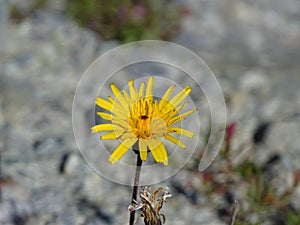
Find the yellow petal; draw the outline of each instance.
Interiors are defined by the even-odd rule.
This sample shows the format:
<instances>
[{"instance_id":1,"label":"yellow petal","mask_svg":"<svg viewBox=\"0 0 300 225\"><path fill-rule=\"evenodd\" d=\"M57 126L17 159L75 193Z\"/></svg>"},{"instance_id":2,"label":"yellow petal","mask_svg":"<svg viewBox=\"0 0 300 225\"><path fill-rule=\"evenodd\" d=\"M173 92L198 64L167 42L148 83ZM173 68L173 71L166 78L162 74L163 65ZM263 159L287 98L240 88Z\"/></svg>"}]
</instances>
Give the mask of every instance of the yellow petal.
<instances>
[{"instance_id":1,"label":"yellow petal","mask_svg":"<svg viewBox=\"0 0 300 225\"><path fill-rule=\"evenodd\" d=\"M154 80L154 77L152 76L150 76L148 80L148 83L147 84L145 97L148 97L152 99L153 95L152 92Z\"/></svg>"},{"instance_id":2,"label":"yellow petal","mask_svg":"<svg viewBox=\"0 0 300 225\"><path fill-rule=\"evenodd\" d=\"M167 121L168 121L172 118L179 113L179 111L186 107L188 104L188 102L185 102L185 103L181 105L176 108L175 108L170 104L168 103L166 106L166 108L169 110L165 112L161 115L162 116L160 117Z\"/></svg>"},{"instance_id":3,"label":"yellow petal","mask_svg":"<svg viewBox=\"0 0 300 225\"><path fill-rule=\"evenodd\" d=\"M112 107L111 112L118 117L125 119L129 118L128 117L128 111L127 107L126 110L120 103L116 101L110 96L108 98L111 102L112 103Z\"/></svg>"},{"instance_id":4,"label":"yellow petal","mask_svg":"<svg viewBox=\"0 0 300 225\"><path fill-rule=\"evenodd\" d=\"M164 107L163 112L164 113L161 113L160 117L166 121L170 120L170 119L178 113L176 109L177 108L174 108L171 104L167 103L168 104Z\"/></svg>"},{"instance_id":5,"label":"yellow petal","mask_svg":"<svg viewBox=\"0 0 300 225\"><path fill-rule=\"evenodd\" d=\"M143 161L145 161L147 158L147 153L148 155L147 150L147 145L145 140L143 139L139 139L139 146L140 156Z\"/></svg>"},{"instance_id":6,"label":"yellow petal","mask_svg":"<svg viewBox=\"0 0 300 225\"><path fill-rule=\"evenodd\" d=\"M171 104L175 107L181 103L188 95L191 91L192 90L190 86L187 86L170 100L170 104Z\"/></svg>"},{"instance_id":7,"label":"yellow petal","mask_svg":"<svg viewBox=\"0 0 300 225\"><path fill-rule=\"evenodd\" d=\"M159 109L161 110L166 104L168 102L171 95L175 87L173 84L164 94L159 104Z\"/></svg>"},{"instance_id":8,"label":"yellow petal","mask_svg":"<svg viewBox=\"0 0 300 225\"><path fill-rule=\"evenodd\" d=\"M129 126L128 121L117 117L118 116L113 116L112 119L112 124L119 126L121 128L125 129L125 130L129 129L128 126Z\"/></svg>"},{"instance_id":9,"label":"yellow petal","mask_svg":"<svg viewBox=\"0 0 300 225\"><path fill-rule=\"evenodd\" d=\"M168 159L167 152L163 143L161 142L158 147L159 147L161 155L162 155L162 159L163 159L162 161L165 166L169 165L168 164Z\"/></svg>"},{"instance_id":10,"label":"yellow petal","mask_svg":"<svg viewBox=\"0 0 300 225\"><path fill-rule=\"evenodd\" d=\"M176 108L177 113L187 106L188 104L188 102L186 102L181 105L177 107Z\"/></svg>"},{"instance_id":11,"label":"yellow petal","mask_svg":"<svg viewBox=\"0 0 300 225\"><path fill-rule=\"evenodd\" d=\"M167 129L167 125L165 121L162 119L158 117L156 117L152 119L150 123L150 128L152 135L157 135L161 134L166 133Z\"/></svg>"},{"instance_id":12,"label":"yellow petal","mask_svg":"<svg viewBox=\"0 0 300 225\"><path fill-rule=\"evenodd\" d=\"M132 139L127 139L122 142L115 150L110 157L109 160L110 163L113 164L119 160L128 150L137 140L137 138L130 138Z\"/></svg>"},{"instance_id":13,"label":"yellow petal","mask_svg":"<svg viewBox=\"0 0 300 225\"><path fill-rule=\"evenodd\" d=\"M110 120L108 121L112 120L112 115L107 113L101 112L97 112L97 115L104 119L105 120Z\"/></svg>"},{"instance_id":14,"label":"yellow petal","mask_svg":"<svg viewBox=\"0 0 300 225\"><path fill-rule=\"evenodd\" d=\"M132 139L135 138L132 134L131 132L124 133L124 131L121 137L122 140Z\"/></svg>"},{"instance_id":15,"label":"yellow petal","mask_svg":"<svg viewBox=\"0 0 300 225\"><path fill-rule=\"evenodd\" d=\"M162 162L164 161L163 156L160 150L159 145L161 142L161 140L156 138L150 138L152 139L147 139L147 144L156 162Z\"/></svg>"},{"instance_id":16,"label":"yellow petal","mask_svg":"<svg viewBox=\"0 0 300 225\"><path fill-rule=\"evenodd\" d=\"M98 106L111 112L113 107L113 104L110 102L109 102L106 100L99 97L98 97L95 102Z\"/></svg>"},{"instance_id":17,"label":"yellow petal","mask_svg":"<svg viewBox=\"0 0 300 225\"><path fill-rule=\"evenodd\" d=\"M169 126L178 122L182 120L183 119L184 119L188 116L198 110L196 109L192 109L194 110L190 110L175 117L171 119L168 123Z\"/></svg>"},{"instance_id":18,"label":"yellow petal","mask_svg":"<svg viewBox=\"0 0 300 225\"><path fill-rule=\"evenodd\" d=\"M185 149L186 147L181 141L174 137L169 135L170 134L166 134L165 137L166 139L175 144L179 146L180 146L180 147Z\"/></svg>"},{"instance_id":19,"label":"yellow petal","mask_svg":"<svg viewBox=\"0 0 300 225\"><path fill-rule=\"evenodd\" d=\"M126 90L123 89L122 91L125 99L128 105L131 107L131 103L132 105L131 101L132 103L131 99Z\"/></svg>"},{"instance_id":20,"label":"yellow petal","mask_svg":"<svg viewBox=\"0 0 300 225\"><path fill-rule=\"evenodd\" d=\"M146 151L140 151L140 156L141 160L145 161L147 158L147 156L148 152Z\"/></svg>"},{"instance_id":21,"label":"yellow petal","mask_svg":"<svg viewBox=\"0 0 300 225\"><path fill-rule=\"evenodd\" d=\"M115 132L111 132L106 134L101 136L100 139L103 140L115 140L119 138L119 137Z\"/></svg>"},{"instance_id":22,"label":"yellow petal","mask_svg":"<svg viewBox=\"0 0 300 225\"><path fill-rule=\"evenodd\" d=\"M169 127L167 130L168 133L175 133L184 135L190 138L192 138L194 135L194 133L188 130L181 128Z\"/></svg>"},{"instance_id":23,"label":"yellow petal","mask_svg":"<svg viewBox=\"0 0 300 225\"><path fill-rule=\"evenodd\" d=\"M128 109L128 105L124 97L117 87L113 82L111 85L111 89L113 93L118 100L122 107L125 107L123 108Z\"/></svg>"},{"instance_id":24,"label":"yellow petal","mask_svg":"<svg viewBox=\"0 0 300 225\"><path fill-rule=\"evenodd\" d=\"M113 97L109 96L108 95L108 100L112 103L116 102L115 101L115 99Z\"/></svg>"},{"instance_id":25,"label":"yellow petal","mask_svg":"<svg viewBox=\"0 0 300 225\"><path fill-rule=\"evenodd\" d=\"M134 85L134 81L133 79L128 82L128 83L131 99L131 101L134 102L137 100L138 96L137 90L135 89Z\"/></svg>"},{"instance_id":26,"label":"yellow petal","mask_svg":"<svg viewBox=\"0 0 300 225\"><path fill-rule=\"evenodd\" d=\"M98 124L100 125L96 125L91 128L91 131L92 133L99 132L114 130L114 126L111 124Z\"/></svg>"},{"instance_id":27,"label":"yellow petal","mask_svg":"<svg viewBox=\"0 0 300 225\"><path fill-rule=\"evenodd\" d=\"M157 147L153 149L152 148L151 152L156 162L163 162L163 157L160 151L159 147Z\"/></svg>"},{"instance_id":28,"label":"yellow petal","mask_svg":"<svg viewBox=\"0 0 300 225\"><path fill-rule=\"evenodd\" d=\"M142 82L139 89L139 98L145 97L144 96L145 84L146 83Z\"/></svg>"}]
</instances>

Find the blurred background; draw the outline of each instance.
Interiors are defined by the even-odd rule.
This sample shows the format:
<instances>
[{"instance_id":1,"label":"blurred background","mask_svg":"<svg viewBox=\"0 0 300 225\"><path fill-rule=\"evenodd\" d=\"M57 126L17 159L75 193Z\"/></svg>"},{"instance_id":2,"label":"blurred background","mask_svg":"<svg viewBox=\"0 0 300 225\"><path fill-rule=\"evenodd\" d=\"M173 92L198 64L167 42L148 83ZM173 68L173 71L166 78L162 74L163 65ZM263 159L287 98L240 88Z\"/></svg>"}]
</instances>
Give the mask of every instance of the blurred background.
<instances>
[{"instance_id":1,"label":"blurred background","mask_svg":"<svg viewBox=\"0 0 300 225\"><path fill-rule=\"evenodd\" d=\"M222 0L167 0L163 1L129 0L120 1L88 0L0 0L0 150L1 156L0 191L0 225L54 225L85 224L96 225L127 224L131 187L118 185L100 177L87 166L79 154L73 135L71 109L76 86L86 68L99 56L112 48L131 41L154 39L170 41L183 45L201 56L216 75L223 90L227 105L228 121L225 138L220 154L206 171L199 173L197 165L202 155L195 155L183 170L162 185L170 185L172 196L162 210L167 219L166 224L187 225L209 225L228 224L232 210L232 204L235 199L240 203L235 225L257 224L270 225L300 225L300 88L300 1L296 0ZM137 224L143 224L141 219Z\"/></svg>"}]
</instances>

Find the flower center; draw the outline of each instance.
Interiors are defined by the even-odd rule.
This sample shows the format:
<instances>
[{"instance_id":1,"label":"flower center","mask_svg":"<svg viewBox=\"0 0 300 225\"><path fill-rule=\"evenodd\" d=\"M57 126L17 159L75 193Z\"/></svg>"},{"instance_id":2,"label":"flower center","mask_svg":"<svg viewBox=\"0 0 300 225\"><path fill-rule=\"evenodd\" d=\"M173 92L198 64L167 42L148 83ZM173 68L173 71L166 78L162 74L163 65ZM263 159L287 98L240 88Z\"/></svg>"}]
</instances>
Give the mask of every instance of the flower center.
<instances>
[{"instance_id":1,"label":"flower center","mask_svg":"<svg viewBox=\"0 0 300 225\"><path fill-rule=\"evenodd\" d=\"M166 123L163 119L159 117L160 113L157 100L153 101L152 98L143 98L145 99L140 99L131 107L129 117L129 127L133 135L137 138L146 139L150 137L156 137L158 138L163 137L166 132Z\"/></svg>"}]
</instances>

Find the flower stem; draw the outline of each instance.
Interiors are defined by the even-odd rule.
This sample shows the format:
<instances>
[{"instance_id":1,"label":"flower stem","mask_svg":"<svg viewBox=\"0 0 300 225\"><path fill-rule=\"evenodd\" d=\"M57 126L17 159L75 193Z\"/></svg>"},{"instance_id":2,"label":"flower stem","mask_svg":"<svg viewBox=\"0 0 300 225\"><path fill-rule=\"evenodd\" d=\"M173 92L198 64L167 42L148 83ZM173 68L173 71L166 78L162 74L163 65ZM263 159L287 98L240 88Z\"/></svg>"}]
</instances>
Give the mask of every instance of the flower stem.
<instances>
[{"instance_id":1,"label":"flower stem","mask_svg":"<svg viewBox=\"0 0 300 225\"><path fill-rule=\"evenodd\" d=\"M142 165L142 160L141 160L139 152L137 152L137 158L136 169L135 173L134 184L132 196L132 203L135 203L137 201L137 197L139 185L140 174ZM129 225L134 225L135 215L135 210L134 210L130 212L130 216Z\"/></svg>"},{"instance_id":2,"label":"flower stem","mask_svg":"<svg viewBox=\"0 0 300 225\"><path fill-rule=\"evenodd\" d=\"M238 204L236 200L234 200L233 205L233 211L230 221L229 225L230 224L231 225L234 225L237 213L238 208Z\"/></svg>"}]
</instances>

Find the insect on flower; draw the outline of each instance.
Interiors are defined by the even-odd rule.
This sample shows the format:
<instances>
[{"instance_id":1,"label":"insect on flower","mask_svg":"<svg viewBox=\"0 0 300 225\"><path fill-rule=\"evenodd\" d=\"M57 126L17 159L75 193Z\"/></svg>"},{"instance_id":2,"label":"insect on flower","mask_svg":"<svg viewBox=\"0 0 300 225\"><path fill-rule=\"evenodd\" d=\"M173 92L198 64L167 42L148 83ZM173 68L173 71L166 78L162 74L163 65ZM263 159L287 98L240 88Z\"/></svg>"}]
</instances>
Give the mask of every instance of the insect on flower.
<instances>
[{"instance_id":1,"label":"insect on flower","mask_svg":"<svg viewBox=\"0 0 300 225\"><path fill-rule=\"evenodd\" d=\"M139 152L140 156L144 162L147 158L148 150L151 152L155 161L168 166L168 159L167 152L161 139L165 139L183 148L186 148L185 144L175 137L171 135L172 133L179 134L192 138L195 134L190 131L179 127L173 126L177 123L196 111L198 109L193 109L180 114L179 112L187 106L188 102L181 104L184 99L188 96L191 91L191 87L187 86L173 97L170 98L175 87L174 84L168 88L160 101L154 97L152 91L155 77L151 76L148 80L147 85L143 82L137 90L134 85L134 80L128 80L129 93L124 89L120 91L115 84L111 84L111 89L115 97L108 96L108 100L98 97L95 104L111 113L103 112L97 112L97 115L110 122L96 125L91 128L92 133L99 132L107 132L100 136L101 140L114 140L118 139L122 141L109 158L109 162L113 164L117 161L138 141Z\"/></svg>"}]
</instances>

